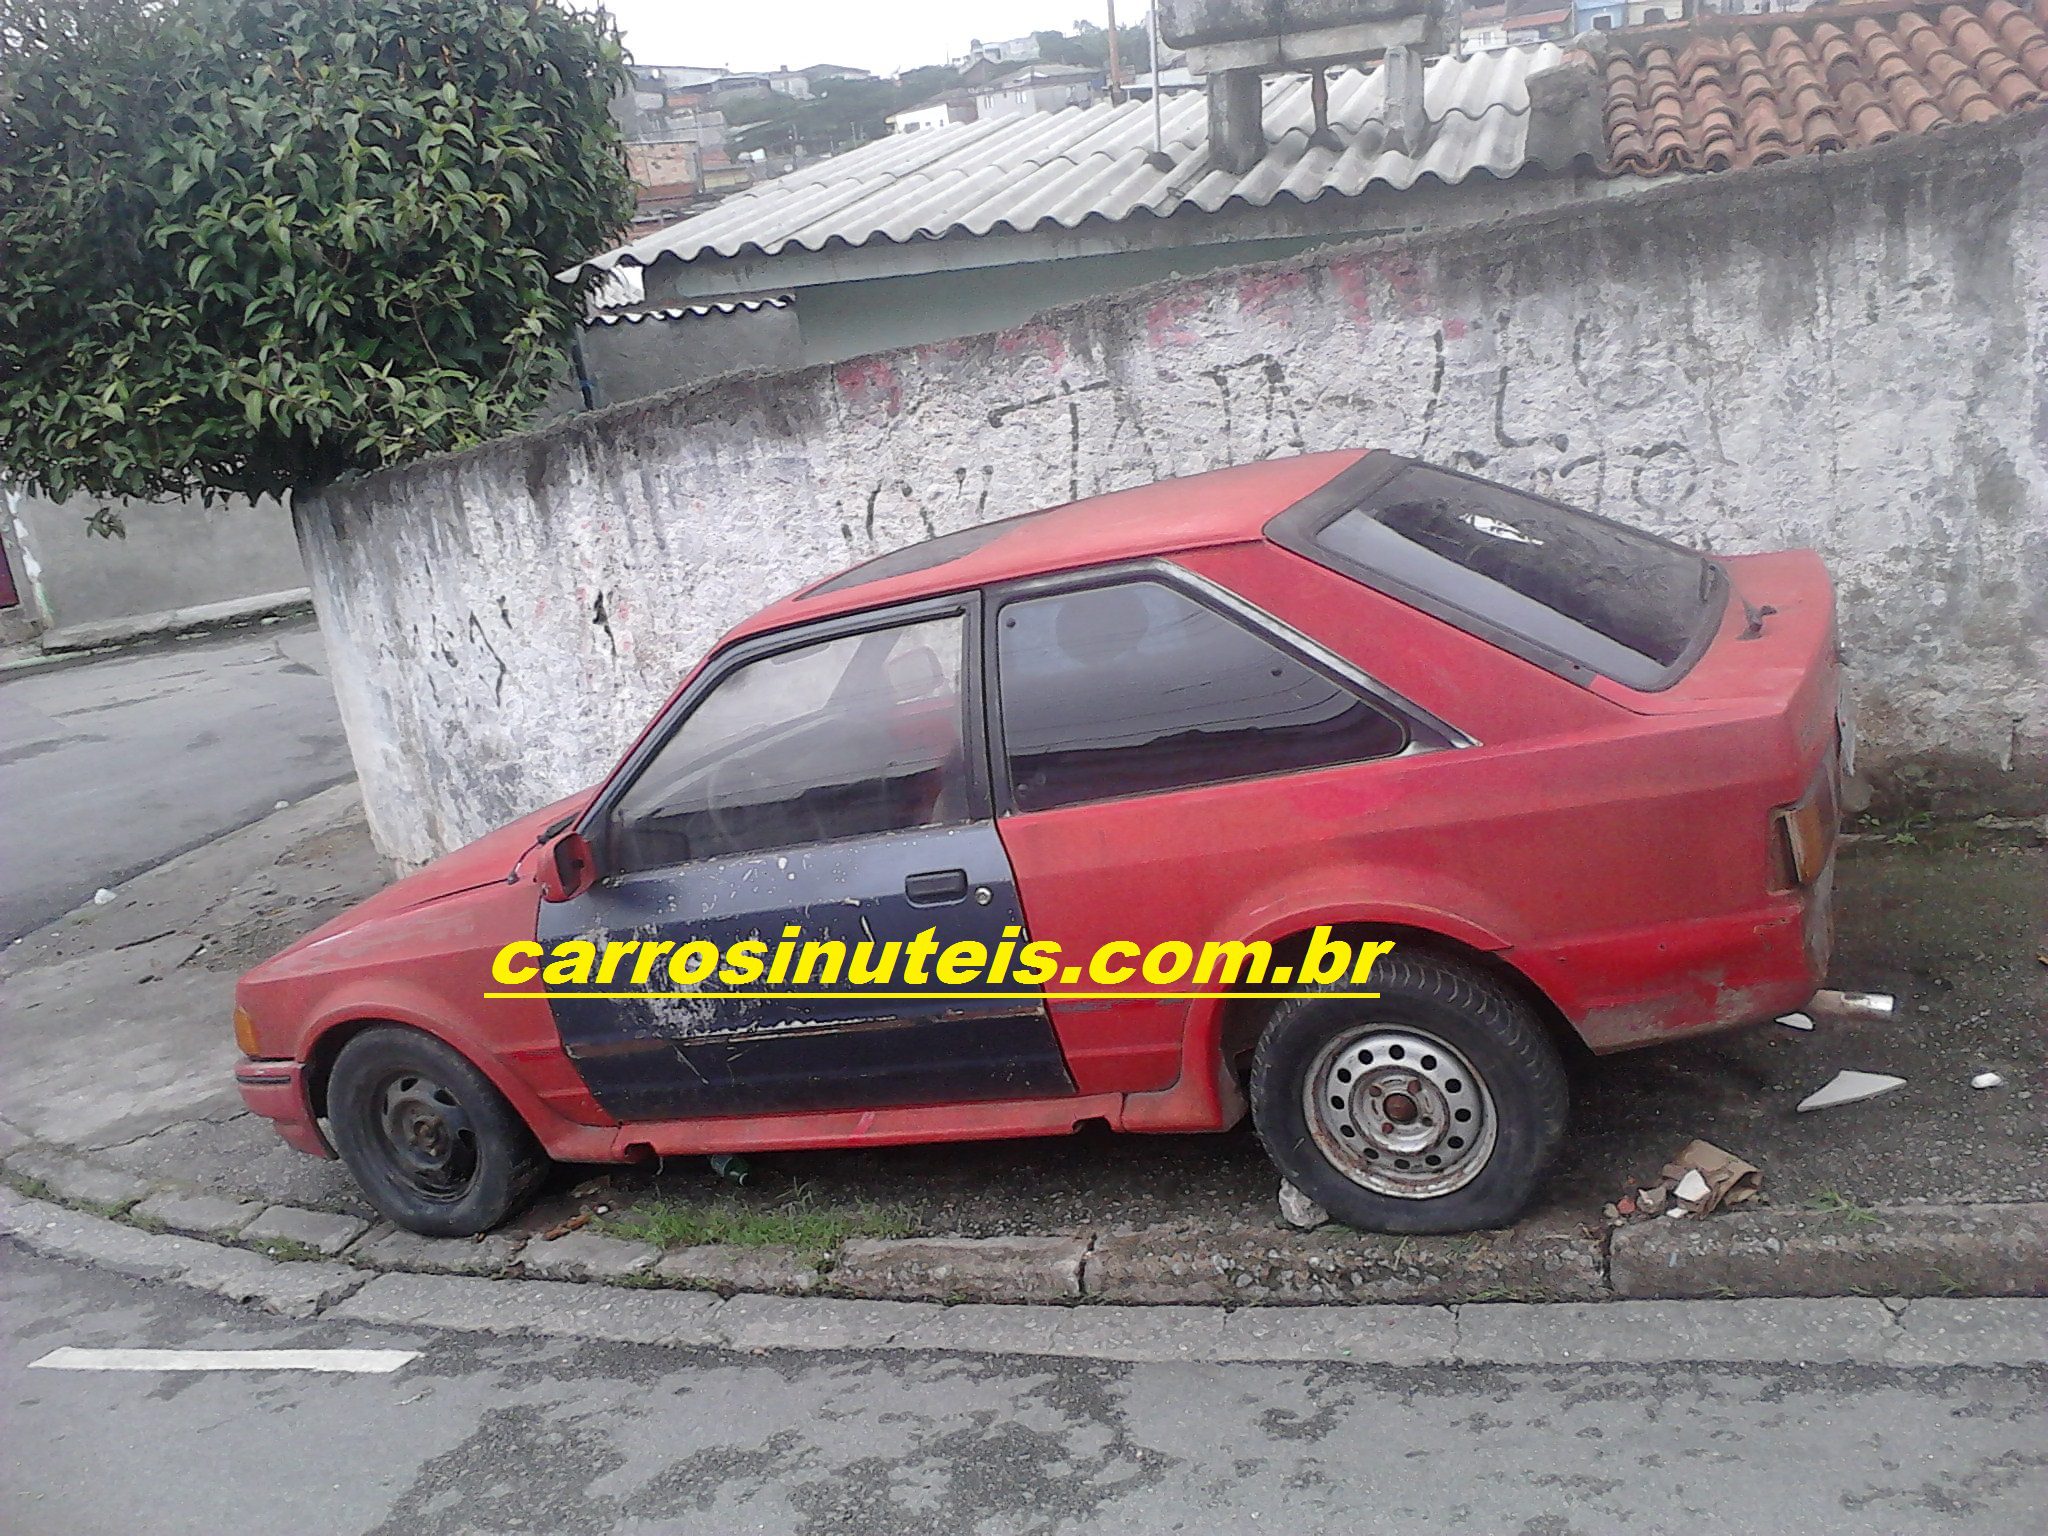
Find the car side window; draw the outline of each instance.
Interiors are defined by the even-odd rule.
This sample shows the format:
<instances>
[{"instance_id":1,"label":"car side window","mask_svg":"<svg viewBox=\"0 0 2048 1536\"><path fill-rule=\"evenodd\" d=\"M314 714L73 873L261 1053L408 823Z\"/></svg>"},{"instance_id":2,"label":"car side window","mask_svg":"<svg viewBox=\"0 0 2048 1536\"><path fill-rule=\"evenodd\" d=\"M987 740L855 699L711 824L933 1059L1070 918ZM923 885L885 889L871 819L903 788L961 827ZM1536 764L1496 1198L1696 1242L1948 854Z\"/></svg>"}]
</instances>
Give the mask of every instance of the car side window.
<instances>
[{"instance_id":1,"label":"car side window","mask_svg":"<svg viewBox=\"0 0 2048 1536\"><path fill-rule=\"evenodd\" d=\"M1282 773L1394 755L1408 743L1405 726L1375 702L1304 662L1272 640L1165 583L1141 579L1008 603L998 616L998 682L1004 746L1016 810L1044 810L1088 801Z\"/></svg>"},{"instance_id":2,"label":"car side window","mask_svg":"<svg viewBox=\"0 0 2048 1536\"><path fill-rule=\"evenodd\" d=\"M693 709L625 791L611 814L608 863L616 873L968 820L972 803L964 748L962 674L964 619L955 615L828 639L744 663L723 678Z\"/></svg>"}]
</instances>

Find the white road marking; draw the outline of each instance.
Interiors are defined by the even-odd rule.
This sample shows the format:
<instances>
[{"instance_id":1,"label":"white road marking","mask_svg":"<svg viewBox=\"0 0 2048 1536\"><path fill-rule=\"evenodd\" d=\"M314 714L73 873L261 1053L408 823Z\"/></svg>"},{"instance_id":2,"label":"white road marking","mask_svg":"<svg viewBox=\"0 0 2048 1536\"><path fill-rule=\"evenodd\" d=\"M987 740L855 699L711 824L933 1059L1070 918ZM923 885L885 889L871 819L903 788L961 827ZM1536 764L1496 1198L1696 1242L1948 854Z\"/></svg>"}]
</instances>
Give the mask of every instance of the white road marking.
<instances>
[{"instance_id":1,"label":"white road marking","mask_svg":"<svg viewBox=\"0 0 2048 1536\"><path fill-rule=\"evenodd\" d=\"M343 1349L260 1349L238 1350L117 1348L95 1349L61 1347L30 1363L30 1368L109 1371L217 1371L292 1370L337 1373L392 1373L419 1356L415 1350Z\"/></svg>"}]
</instances>

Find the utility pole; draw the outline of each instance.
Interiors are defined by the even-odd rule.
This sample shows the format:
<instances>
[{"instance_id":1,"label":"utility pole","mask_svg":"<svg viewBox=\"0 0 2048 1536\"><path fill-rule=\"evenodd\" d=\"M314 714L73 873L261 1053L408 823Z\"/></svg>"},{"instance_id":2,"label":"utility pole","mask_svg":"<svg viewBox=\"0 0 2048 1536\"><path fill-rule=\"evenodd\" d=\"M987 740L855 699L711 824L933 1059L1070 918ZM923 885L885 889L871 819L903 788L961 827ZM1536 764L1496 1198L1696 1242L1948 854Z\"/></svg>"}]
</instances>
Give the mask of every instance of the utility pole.
<instances>
[{"instance_id":1,"label":"utility pole","mask_svg":"<svg viewBox=\"0 0 2048 1536\"><path fill-rule=\"evenodd\" d=\"M1107 0L1108 16L1108 93L1111 103L1120 103L1123 97L1118 27L1114 0Z\"/></svg>"}]
</instances>

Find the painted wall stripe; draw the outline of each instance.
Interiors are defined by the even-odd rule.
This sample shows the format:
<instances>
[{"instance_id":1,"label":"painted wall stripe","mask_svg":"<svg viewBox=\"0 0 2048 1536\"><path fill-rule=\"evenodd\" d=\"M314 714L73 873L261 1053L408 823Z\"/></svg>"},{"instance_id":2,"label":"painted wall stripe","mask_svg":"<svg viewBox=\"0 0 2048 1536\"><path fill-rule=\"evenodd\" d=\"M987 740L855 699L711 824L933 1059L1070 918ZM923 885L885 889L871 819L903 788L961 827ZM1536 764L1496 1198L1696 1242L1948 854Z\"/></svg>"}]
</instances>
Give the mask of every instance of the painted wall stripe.
<instances>
[{"instance_id":1,"label":"painted wall stripe","mask_svg":"<svg viewBox=\"0 0 2048 1536\"><path fill-rule=\"evenodd\" d=\"M394 1372L418 1356L416 1350L344 1349L259 1349L237 1350L118 1348L92 1349L61 1347L30 1363L30 1368L61 1370L117 1371L221 1371L288 1370L379 1374Z\"/></svg>"}]
</instances>

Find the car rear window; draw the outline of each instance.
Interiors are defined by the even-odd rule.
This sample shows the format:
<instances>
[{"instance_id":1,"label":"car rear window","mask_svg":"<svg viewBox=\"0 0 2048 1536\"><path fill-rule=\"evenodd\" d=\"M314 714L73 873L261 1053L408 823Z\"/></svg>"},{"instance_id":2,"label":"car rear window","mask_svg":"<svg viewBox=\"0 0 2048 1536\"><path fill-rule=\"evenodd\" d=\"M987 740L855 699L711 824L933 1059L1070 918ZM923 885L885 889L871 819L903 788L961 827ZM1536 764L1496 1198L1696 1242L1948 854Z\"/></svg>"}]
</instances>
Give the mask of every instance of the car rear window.
<instances>
[{"instance_id":1,"label":"car rear window","mask_svg":"<svg viewBox=\"0 0 2048 1536\"><path fill-rule=\"evenodd\" d=\"M1382 464L1355 496L1344 495L1346 475L1276 521L1272 532L1279 542L1514 652L1579 679L1595 673L1644 691L1667 687L1685 672L1718 626L1726 601L1725 575L1707 556L1659 537L1552 501L1448 470L1400 461L1391 477Z\"/></svg>"}]
</instances>

